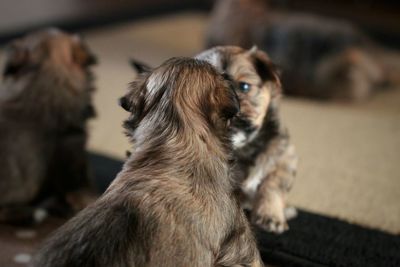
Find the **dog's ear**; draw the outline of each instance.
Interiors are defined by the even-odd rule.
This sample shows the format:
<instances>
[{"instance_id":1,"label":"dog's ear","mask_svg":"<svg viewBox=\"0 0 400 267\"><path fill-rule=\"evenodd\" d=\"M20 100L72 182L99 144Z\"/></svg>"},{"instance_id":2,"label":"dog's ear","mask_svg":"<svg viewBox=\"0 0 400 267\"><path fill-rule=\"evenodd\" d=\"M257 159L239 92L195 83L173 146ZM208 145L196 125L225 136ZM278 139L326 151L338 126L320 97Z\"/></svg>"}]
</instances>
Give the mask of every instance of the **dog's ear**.
<instances>
[{"instance_id":1,"label":"dog's ear","mask_svg":"<svg viewBox=\"0 0 400 267\"><path fill-rule=\"evenodd\" d=\"M27 66L29 66L31 56L29 51L28 48L22 46L17 43L12 43L7 49L7 58L6 63L3 70L3 77L14 76L16 76L20 74L25 70Z\"/></svg>"},{"instance_id":2,"label":"dog's ear","mask_svg":"<svg viewBox=\"0 0 400 267\"><path fill-rule=\"evenodd\" d=\"M81 37L77 35L73 36L76 40L72 47L72 52L73 62L79 65L79 66L86 67L97 64L98 61L95 55L92 54L89 49L83 42Z\"/></svg>"},{"instance_id":3,"label":"dog's ear","mask_svg":"<svg viewBox=\"0 0 400 267\"><path fill-rule=\"evenodd\" d=\"M275 83L276 85L276 89L280 91L276 93L280 93L281 88L281 84L279 74L279 70L276 65L272 62L268 56L264 51L260 50L255 46L254 46L246 53L248 53L258 74L261 78L263 82L267 82L269 81Z\"/></svg>"},{"instance_id":4,"label":"dog's ear","mask_svg":"<svg viewBox=\"0 0 400 267\"><path fill-rule=\"evenodd\" d=\"M136 81L130 84L129 92L124 96L119 99L119 103L122 108L127 111L131 113L130 117L124 123L124 127L127 129L134 130L143 117L145 107L146 87L144 84L140 84Z\"/></svg>"},{"instance_id":5,"label":"dog's ear","mask_svg":"<svg viewBox=\"0 0 400 267\"><path fill-rule=\"evenodd\" d=\"M119 98L118 102L119 104L124 110L129 112L131 108L131 102L129 96L129 94L128 94L124 96L120 98Z\"/></svg>"},{"instance_id":6,"label":"dog's ear","mask_svg":"<svg viewBox=\"0 0 400 267\"><path fill-rule=\"evenodd\" d=\"M142 62L138 61L134 59L130 59L130 61L129 61L131 66L136 72L140 74L148 72L149 72L153 69L150 66Z\"/></svg>"},{"instance_id":7,"label":"dog's ear","mask_svg":"<svg viewBox=\"0 0 400 267\"><path fill-rule=\"evenodd\" d=\"M130 112L135 115L140 115L142 112L144 108L146 92L146 86L144 86L144 84L136 82L132 82L129 87L129 92L124 96L119 99L119 105L125 110Z\"/></svg>"}]
</instances>

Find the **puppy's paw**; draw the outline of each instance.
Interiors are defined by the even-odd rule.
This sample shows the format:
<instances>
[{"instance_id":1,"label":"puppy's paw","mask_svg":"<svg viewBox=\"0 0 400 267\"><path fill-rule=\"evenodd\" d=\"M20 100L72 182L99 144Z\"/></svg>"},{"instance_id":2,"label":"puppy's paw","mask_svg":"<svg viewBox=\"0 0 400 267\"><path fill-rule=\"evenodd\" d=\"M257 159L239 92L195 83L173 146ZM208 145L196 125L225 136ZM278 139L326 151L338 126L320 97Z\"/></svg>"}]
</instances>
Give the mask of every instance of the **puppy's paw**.
<instances>
[{"instance_id":1,"label":"puppy's paw","mask_svg":"<svg viewBox=\"0 0 400 267\"><path fill-rule=\"evenodd\" d=\"M272 232L275 233L280 234L289 229L288 225L285 219L282 220L281 218L271 215L264 215L256 214L253 218L252 220L255 225L268 232Z\"/></svg>"},{"instance_id":2,"label":"puppy's paw","mask_svg":"<svg viewBox=\"0 0 400 267\"><path fill-rule=\"evenodd\" d=\"M283 200L279 194L274 194L263 201L254 207L252 214L252 222L257 226L266 231L275 233L279 234L289 229L287 222L286 223L285 209Z\"/></svg>"},{"instance_id":3,"label":"puppy's paw","mask_svg":"<svg viewBox=\"0 0 400 267\"><path fill-rule=\"evenodd\" d=\"M297 209L296 208L292 206L289 206L284 209L284 211L285 217L287 221L288 221L297 217L298 213Z\"/></svg>"}]
</instances>

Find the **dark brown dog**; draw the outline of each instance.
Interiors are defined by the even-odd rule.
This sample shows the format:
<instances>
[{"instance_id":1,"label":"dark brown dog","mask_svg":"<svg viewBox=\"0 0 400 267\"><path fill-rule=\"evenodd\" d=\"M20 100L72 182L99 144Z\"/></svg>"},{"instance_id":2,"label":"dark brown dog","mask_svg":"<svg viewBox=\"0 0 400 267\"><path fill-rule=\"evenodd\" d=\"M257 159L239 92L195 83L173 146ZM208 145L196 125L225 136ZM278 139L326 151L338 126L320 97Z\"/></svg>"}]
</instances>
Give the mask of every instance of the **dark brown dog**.
<instances>
[{"instance_id":1,"label":"dark brown dog","mask_svg":"<svg viewBox=\"0 0 400 267\"><path fill-rule=\"evenodd\" d=\"M79 209L85 202L83 193L89 186L86 152L86 121L95 115L91 102L91 97L93 90L93 81L89 66L94 63L94 58L78 36L70 35L55 29L51 29L30 34L23 38L16 40L9 45L0 92L0 221L14 223L40 221L45 216L46 208L52 209L54 203L66 205L59 212L68 212L68 208Z\"/></svg>"},{"instance_id":2,"label":"dark brown dog","mask_svg":"<svg viewBox=\"0 0 400 267\"><path fill-rule=\"evenodd\" d=\"M280 12L273 10L268 6L270 1L262 0L218 0L212 14L209 28L207 34L207 47L213 47L219 45L236 45L249 48L254 44L266 51L274 62L279 65L282 71L281 77L285 94L329 100L354 101L364 100L383 86L399 84L400 64L400 54L382 47L375 43L360 29L349 22L337 19L332 19L310 14Z\"/></svg>"},{"instance_id":3,"label":"dark brown dog","mask_svg":"<svg viewBox=\"0 0 400 267\"><path fill-rule=\"evenodd\" d=\"M113 266L194 266L262 266L258 251L245 216L235 201L229 172L230 144L228 136L228 125L239 109L237 97L229 82L208 63L194 59L176 58L167 61L153 71L140 76L132 85L129 93L121 99L121 105L132 114L125 124L129 136L135 140L135 148L120 173L103 196L62 227L41 251L36 262L36 267Z\"/></svg>"},{"instance_id":4,"label":"dark brown dog","mask_svg":"<svg viewBox=\"0 0 400 267\"><path fill-rule=\"evenodd\" d=\"M235 175L235 180L241 184L240 194L243 207L252 210L251 217L253 223L266 230L279 233L288 228L286 221L285 209L286 195L292 186L297 166L297 157L293 147L289 141L289 136L287 131L280 122L278 105L281 94L281 86L279 78L274 66L266 54L256 48L245 50L238 47L228 46L224 47L218 47L205 51L196 57L212 63L219 71L229 74L237 84L236 89L240 100L241 108L240 113L232 122L233 133L234 153L237 163Z\"/></svg>"}]
</instances>

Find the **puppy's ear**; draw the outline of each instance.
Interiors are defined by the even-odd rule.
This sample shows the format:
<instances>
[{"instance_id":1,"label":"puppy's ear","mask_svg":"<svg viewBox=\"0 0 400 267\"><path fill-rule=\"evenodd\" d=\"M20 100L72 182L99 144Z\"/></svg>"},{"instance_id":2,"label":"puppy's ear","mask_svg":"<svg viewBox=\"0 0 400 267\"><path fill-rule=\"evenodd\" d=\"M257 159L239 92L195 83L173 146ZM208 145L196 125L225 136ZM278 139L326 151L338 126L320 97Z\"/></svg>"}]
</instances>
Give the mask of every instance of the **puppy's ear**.
<instances>
[{"instance_id":1,"label":"puppy's ear","mask_svg":"<svg viewBox=\"0 0 400 267\"><path fill-rule=\"evenodd\" d=\"M255 46L254 46L246 53L248 53L258 74L261 78L263 82L269 82L267 81L273 82L276 84L277 90L279 90L280 91L276 93L280 93L281 84L279 75L279 71L275 64L271 61L267 54L264 51L260 50Z\"/></svg>"},{"instance_id":2,"label":"puppy's ear","mask_svg":"<svg viewBox=\"0 0 400 267\"><path fill-rule=\"evenodd\" d=\"M98 60L97 60L96 56L93 55L85 44L83 44L80 37L75 37L80 41L73 44L72 51L73 62L79 65L79 66L86 67L97 64Z\"/></svg>"},{"instance_id":3,"label":"puppy's ear","mask_svg":"<svg viewBox=\"0 0 400 267\"><path fill-rule=\"evenodd\" d=\"M136 82L132 82L129 88L129 92L124 96L119 99L119 103L121 107L125 110L130 112L135 115L140 115L142 112L144 108L146 92L146 86L143 84Z\"/></svg>"},{"instance_id":4,"label":"puppy's ear","mask_svg":"<svg viewBox=\"0 0 400 267\"><path fill-rule=\"evenodd\" d=\"M124 110L129 112L131 108L131 102L129 98L128 94L124 96L120 98L119 98L118 102L119 104Z\"/></svg>"},{"instance_id":5,"label":"puppy's ear","mask_svg":"<svg viewBox=\"0 0 400 267\"><path fill-rule=\"evenodd\" d=\"M136 72L140 74L148 72L149 72L153 69L150 66L142 62L138 61L134 59L130 59L130 61L129 61L131 66Z\"/></svg>"},{"instance_id":6,"label":"puppy's ear","mask_svg":"<svg viewBox=\"0 0 400 267\"><path fill-rule=\"evenodd\" d=\"M25 69L29 66L30 60L30 54L29 50L21 45L18 45L18 43L15 43L10 45L7 49L7 58L6 63L4 67L3 73L3 77L14 76L16 76L23 73Z\"/></svg>"},{"instance_id":7,"label":"puppy's ear","mask_svg":"<svg viewBox=\"0 0 400 267\"><path fill-rule=\"evenodd\" d=\"M122 108L127 111L131 113L130 117L124 123L124 127L127 129L134 130L143 117L145 107L146 87L144 84L140 84L137 82L133 82L130 86L129 91L127 94L119 99L119 103Z\"/></svg>"}]
</instances>

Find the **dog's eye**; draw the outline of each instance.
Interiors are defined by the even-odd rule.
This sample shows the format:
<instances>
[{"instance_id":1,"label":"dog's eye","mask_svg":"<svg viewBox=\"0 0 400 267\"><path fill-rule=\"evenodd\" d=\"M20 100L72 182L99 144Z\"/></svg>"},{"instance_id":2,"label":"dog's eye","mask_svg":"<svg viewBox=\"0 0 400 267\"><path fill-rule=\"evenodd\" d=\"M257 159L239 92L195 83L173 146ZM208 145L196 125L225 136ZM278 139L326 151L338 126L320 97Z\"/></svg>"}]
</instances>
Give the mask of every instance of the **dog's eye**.
<instances>
[{"instance_id":1,"label":"dog's eye","mask_svg":"<svg viewBox=\"0 0 400 267\"><path fill-rule=\"evenodd\" d=\"M250 91L251 87L251 85L247 83L243 82L239 82L239 90L242 92L246 93Z\"/></svg>"}]
</instances>

